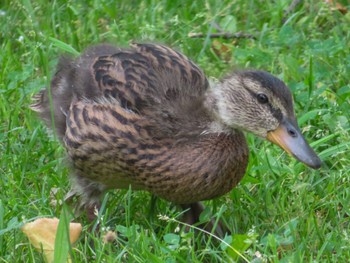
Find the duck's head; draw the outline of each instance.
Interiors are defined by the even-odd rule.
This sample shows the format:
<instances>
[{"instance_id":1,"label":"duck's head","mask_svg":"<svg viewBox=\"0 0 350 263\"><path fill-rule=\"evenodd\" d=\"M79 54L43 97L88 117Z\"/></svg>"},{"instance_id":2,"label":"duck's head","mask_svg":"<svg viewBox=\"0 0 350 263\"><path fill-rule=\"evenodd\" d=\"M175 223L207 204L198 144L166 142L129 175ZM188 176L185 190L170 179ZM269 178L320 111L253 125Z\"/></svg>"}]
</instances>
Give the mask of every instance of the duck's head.
<instances>
[{"instance_id":1,"label":"duck's head","mask_svg":"<svg viewBox=\"0 0 350 263\"><path fill-rule=\"evenodd\" d=\"M315 169L321 168L321 161L317 155L305 140L298 126L294 112L292 95L288 87L279 79L266 72L260 71L242 71L234 74L224 79L211 91L215 101L216 115L220 122L226 127L230 129L238 129L250 132L258 136L266 139L279 146L298 160Z\"/></svg>"}]
</instances>

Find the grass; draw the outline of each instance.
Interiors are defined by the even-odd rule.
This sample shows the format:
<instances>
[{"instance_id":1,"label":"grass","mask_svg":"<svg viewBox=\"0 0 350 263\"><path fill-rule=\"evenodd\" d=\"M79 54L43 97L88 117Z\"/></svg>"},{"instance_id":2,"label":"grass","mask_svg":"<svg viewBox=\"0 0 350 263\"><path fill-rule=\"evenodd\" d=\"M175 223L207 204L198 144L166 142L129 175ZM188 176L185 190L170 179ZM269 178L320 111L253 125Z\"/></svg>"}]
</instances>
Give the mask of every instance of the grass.
<instances>
[{"instance_id":1,"label":"grass","mask_svg":"<svg viewBox=\"0 0 350 263\"><path fill-rule=\"evenodd\" d=\"M214 214L229 226L233 234L224 240L241 251L249 262L346 262L350 257L350 158L349 154L350 70L350 13L343 14L321 1L306 0L282 22L284 13L291 1L211 1L156 1L152 0L116 1L57 1L3 0L0 5L0 190L0 262L41 262L43 257L31 247L19 228L23 222L42 216L60 216L62 207L52 205L53 201L61 201L69 188L68 171L64 164L64 150L29 109L31 96L50 82L59 55L66 52L75 53L94 43L109 42L124 46L133 39L142 42L152 41L168 44L185 53L203 68L207 74L218 78L237 68L256 68L270 71L288 83L294 94L296 112L305 135L323 160L322 169L314 171L292 159L275 146L249 135L248 140L251 151L247 174L238 187L219 199L206 202L208 209L202 214L203 220ZM207 234L179 231L183 226L176 221L182 211L162 200L157 200L155 210L150 207L151 196L145 192L113 191L106 195L100 219L103 233L109 229L118 230L118 236L114 243L103 243L102 238L90 233L84 217L76 218L85 225L83 233L73 250L72 257L75 262L229 262L239 258L228 246ZM216 30L212 22L231 32L241 31L254 35L255 39L232 39L188 38L189 33L203 33L207 36ZM251 242L250 247L239 248L248 238ZM157 214L165 215L168 220L161 220ZM348 1L338 1L346 7ZM56 195L49 194L53 189L57 190Z\"/></svg>"}]
</instances>

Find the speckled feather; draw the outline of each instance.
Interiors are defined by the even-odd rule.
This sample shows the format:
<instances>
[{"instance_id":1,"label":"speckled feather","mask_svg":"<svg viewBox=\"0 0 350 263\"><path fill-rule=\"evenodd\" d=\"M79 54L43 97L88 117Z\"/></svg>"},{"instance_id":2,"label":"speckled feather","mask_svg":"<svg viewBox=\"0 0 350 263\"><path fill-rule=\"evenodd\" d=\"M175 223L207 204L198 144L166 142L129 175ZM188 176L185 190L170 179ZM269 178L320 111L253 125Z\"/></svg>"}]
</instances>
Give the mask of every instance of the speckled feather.
<instances>
[{"instance_id":1,"label":"speckled feather","mask_svg":"<svg viewBox=\"0 0 350 263\"><path fill-rule=\"evenodd\" d=\"M185 56L165 46L152 44L133 44L129 49L116 48L108 45L93 46L75 60L64 58L59 63L57 72L52 81L51 90L55 127L58 135L63 141L74 169L72 184L75 193L82 196L82 205L96 201L106 188L128 188L130 184L133 189L146 190L174 203L185 204L213 198L227 193L240 181L246 169L248 158L248 150L244 136L240 131L210 133L206 133L212 122L212 116L205 106L205 94L209 87L208 82L202 71ZM51 115L48 90L44 90L36 96L36 103L32 106L51 127Z\"/></svg>"}]
</instances>

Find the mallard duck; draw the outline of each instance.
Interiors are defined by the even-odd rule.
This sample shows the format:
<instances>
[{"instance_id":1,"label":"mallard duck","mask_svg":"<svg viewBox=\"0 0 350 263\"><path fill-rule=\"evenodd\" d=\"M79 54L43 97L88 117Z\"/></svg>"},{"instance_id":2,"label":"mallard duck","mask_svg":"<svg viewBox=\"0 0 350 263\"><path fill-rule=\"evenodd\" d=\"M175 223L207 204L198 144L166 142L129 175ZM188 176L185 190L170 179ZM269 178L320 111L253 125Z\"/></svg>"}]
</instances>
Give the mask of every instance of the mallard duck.
<instances>
[{"instance_id":1,"label":"mallard duck","mask_svg":"<svg viewBox=\"0 0 350 263\"><path fill-rule=\"evenodd\" d=\"M95 207L99 207L101 197L107 189L125 189L146 190L161 198L191 209L186 212L187 222L195 223L202 209L199 201L211 199L224 195L237 185L245 174L248 161L248 148L244 132L249 132L278 145L298 160L315 169L321 167L321 161L302 136L295 117L291 92L281 80L264 71L248 70L235 72L222 79L218 84L210 85L202 70L184 55L168 47L157 44L131 44L130 48L120 48L109 45L100 45L89 48L77 59L61 58L57 71L52 80L51 87L38 93L32 106L49 127L53 127L66 148L68 157L73 167L72 177L72 192L80 197L80 204L91 214Z\"/></svg>"}]
</instances>

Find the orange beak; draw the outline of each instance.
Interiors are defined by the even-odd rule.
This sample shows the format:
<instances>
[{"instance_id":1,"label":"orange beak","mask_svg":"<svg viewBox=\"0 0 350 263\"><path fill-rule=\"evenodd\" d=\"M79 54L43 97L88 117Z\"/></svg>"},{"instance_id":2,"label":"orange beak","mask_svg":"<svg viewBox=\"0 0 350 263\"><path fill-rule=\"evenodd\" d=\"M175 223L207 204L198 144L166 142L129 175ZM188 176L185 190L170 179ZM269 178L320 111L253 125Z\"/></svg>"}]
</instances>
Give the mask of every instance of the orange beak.
<instances>
[{"instance_id":1,"label":"orange beak","mask_svg":"<svg viewBox=\"0 0 350 263\"><path fill-rule=\"evenodd\" d=\"M267 133L267 140L279 146L288 153L298 160L302 162L313 169L317 169L321 167L321 160L314 151L309 145L301 133L299 128L295 125L288 119L283 119L281 123L276 130L271 131Z\"/></svg>"}]
</instances>

